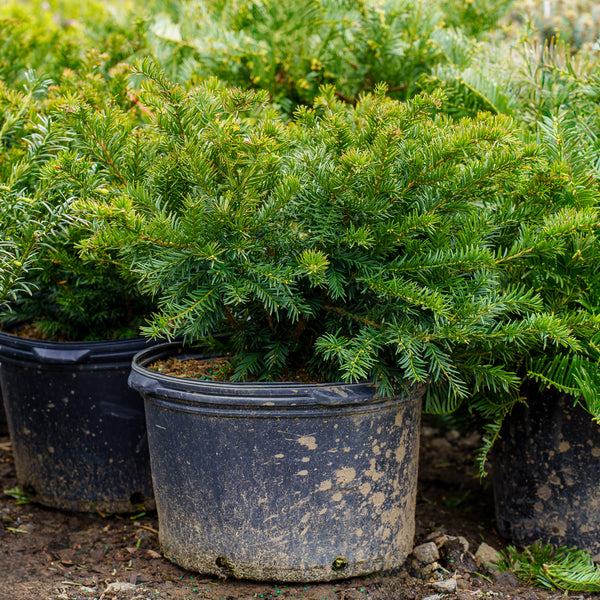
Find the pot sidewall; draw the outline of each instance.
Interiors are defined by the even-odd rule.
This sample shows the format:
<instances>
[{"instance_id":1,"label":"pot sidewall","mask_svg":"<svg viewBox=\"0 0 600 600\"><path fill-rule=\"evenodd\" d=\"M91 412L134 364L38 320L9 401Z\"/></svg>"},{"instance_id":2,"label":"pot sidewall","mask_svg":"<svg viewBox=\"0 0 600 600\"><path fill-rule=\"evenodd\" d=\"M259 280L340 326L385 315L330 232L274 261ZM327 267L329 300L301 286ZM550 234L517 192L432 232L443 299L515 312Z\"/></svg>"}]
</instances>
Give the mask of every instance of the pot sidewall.
<instances>
[{"instance_id":1,"label":"pot sidewall","mask_svg":"<svg viewBox=\"0 0 600 600\"><path fill-rule=\"evenodd\" d=\"M500 438L496 443L492 453L492 475L497 525L501 535L516 544L524 546L538 541L587 549L593 555L600 553L600 429L588 412L578 405L574 406L574 398L549 390L539 392L531 386L523 389L528 404L517 405L502 427Z\"/></svg>"},{"instance_id":2,"label":"pot sidewall","mask_svg":"<svg viewBox=\"0 0 600 600\"><path fill-rule=\"evenodd\" d=\"M390 399L376 399L373 384L221 384L161 375L145 368L151 357L177 351L173 343L136 356L129 384L142 393L145 401L153 479L160 526L160 543L166 557L188 569L211 575L262 580L295 581L324 581L388 570L401 566L413 547L421 389Z\"/></svg>"},{"instance_id":3,"label":"pot sidewall","mask_svg":"<svg viewBox=\"0 0 600 600\"><path fill-rule=\"evenodd\" d=\"M88 342L52 342L26 339L0 332L0 380L15 461L18 485L35 501L45 505L66 510L117 513L133 512L154 507L143 400L126 385L133 356L149 344L142 338Z\"/></svg>"}]
</instances>

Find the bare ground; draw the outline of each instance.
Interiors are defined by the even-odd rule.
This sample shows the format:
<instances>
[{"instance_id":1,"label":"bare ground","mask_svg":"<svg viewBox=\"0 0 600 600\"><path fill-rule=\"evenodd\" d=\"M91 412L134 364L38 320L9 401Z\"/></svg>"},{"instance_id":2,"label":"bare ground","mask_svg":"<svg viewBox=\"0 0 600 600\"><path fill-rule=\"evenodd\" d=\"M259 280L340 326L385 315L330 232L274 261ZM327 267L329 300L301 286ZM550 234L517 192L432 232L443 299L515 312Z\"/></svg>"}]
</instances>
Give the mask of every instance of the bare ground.
<instances>
[{"instance_id":1,"label":"bare ground","mask_svg":"<svg viewBox=\"0 0 600 600\"><path fill-rule=\"evenodd\" d=\"M433 539L440 548L440 557L435 568L428 568L410 556L403 568L394 573L323 584L295 585L213 579L183 570L161 557L157 536L158 523L155 513L131 518L104 517L94 514L68 513L32 504L18 504L13 497L0 493L0 600L118 600L191 599L235 600L261 598L267 600L291 599L314 600L462 600L482 598L544 600L563 598L563 593L543 590L519 582L512 574L497 572L475 562L474 555L481 542L501 550L506 544L495 532L492 493L487 482L479 482L472 464L473 450L479 442L478 435L461 436L456 431L444 435L431 427L424 427L422 437L415 545ZM0 488L5 491L16 485L9 438L0 436ZM591 595L575 595L570 598L595 598ZM458 536L468 540L469 548L465 553L464 542Z\"/></svg>"}]
</instances>

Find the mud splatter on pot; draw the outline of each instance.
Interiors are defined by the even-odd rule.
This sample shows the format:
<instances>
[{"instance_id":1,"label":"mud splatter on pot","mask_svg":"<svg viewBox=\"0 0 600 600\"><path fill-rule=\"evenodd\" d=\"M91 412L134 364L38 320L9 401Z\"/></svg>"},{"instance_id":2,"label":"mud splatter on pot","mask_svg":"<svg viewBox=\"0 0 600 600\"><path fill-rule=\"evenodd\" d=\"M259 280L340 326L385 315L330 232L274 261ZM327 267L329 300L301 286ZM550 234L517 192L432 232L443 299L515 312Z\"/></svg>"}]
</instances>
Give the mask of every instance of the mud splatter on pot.
<instances>
[{"instance_id":1,"label":"mud splatter on pot","mask_svg":"<svg viewBox=\"0 0 600 600\"><path fill-rule=\"evenodd\" d=\"M130 383L145 398L150 452L163 555L182 566L200 573L258 580L299 581L326 581L392 569L401 565L412 549L417 477L418 444L422 389L387 399L376 398L373 384L308 385L275 383L235 384L193 380L161 374L146 368L149 363L181 351L179 344L166 344L138 354L134 360Z\"/></svg>"},{"instance_id":2,"label":"mud splatter on pot","mask_svg":"<svg viewBox=\"0 0 600 600\"><path fill-rule=\"evenodd\" d=\"M8 333L0 333L0 381L14 454L18 485L36 502L59 509L113 513L125 513L154 507L143 403L138 395L128 387L127 380L134 354L147 347L149 342L141 338L91 342L49 342L22 338Z\"/></svg>"},{"instance_id":3,"label":"mud splatter on pot","mask_svg":"<svg viewBox=\"0 0 600 600\"><path fill-rule=\"evenodd\" d=\"M526 545L540 540L560 545L569 545L587 549L594 555L600 553L600 427L582 407L575 405L573 398L550 390L539 392L531 386L524 390L528 405L517 405L503 426L500 438L493 449L492 472L498 530L506 538L519 545Z\"/></svg>"}]
</instances>

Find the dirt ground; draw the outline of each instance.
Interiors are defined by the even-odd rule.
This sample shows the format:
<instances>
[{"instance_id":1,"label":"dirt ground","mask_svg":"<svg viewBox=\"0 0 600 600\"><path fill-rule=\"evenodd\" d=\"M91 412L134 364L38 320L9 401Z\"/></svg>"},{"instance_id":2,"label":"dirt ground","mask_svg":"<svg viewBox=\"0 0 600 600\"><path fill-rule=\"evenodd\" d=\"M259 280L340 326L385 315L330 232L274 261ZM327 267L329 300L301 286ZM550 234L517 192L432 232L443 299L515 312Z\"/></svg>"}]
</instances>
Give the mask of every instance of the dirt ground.
<instances>
[{"instance_id":1,"label":"dirt ground","mask_svg":"<svg viewBox=\"0 0 600 600\"><path fill-rule=\"evenodd\" d=\"M120 518L62 512L28 503L20 504L11 496L0 493L0 600L126 600L185 599L240 600L244 599L361 600L443 600L489 598L501 600L546 600L564 598L563 593L546 591L523 584L510 574L494 572L476 564L473 555L483 541L497 550L506 546L495 532L492 491L476 477L472 462L473 452L479 441L477 434L466 435L450 432L444 435L429 425L422 430L415 546L429 539L441 546L438 570L429 571L411 556L399 572L325 584L293 585L212 579L183 570L161 557L157 536L158 521L155 514ZM5 491L16 485L9 438L0 436L0 488ZM463 544L451 536L462 536L470 543L467 553ZM572 594L570 598L592 598L597 596ZM451 588L440 587L440 581L451 581Z\"/></svg>"}]
</instances>

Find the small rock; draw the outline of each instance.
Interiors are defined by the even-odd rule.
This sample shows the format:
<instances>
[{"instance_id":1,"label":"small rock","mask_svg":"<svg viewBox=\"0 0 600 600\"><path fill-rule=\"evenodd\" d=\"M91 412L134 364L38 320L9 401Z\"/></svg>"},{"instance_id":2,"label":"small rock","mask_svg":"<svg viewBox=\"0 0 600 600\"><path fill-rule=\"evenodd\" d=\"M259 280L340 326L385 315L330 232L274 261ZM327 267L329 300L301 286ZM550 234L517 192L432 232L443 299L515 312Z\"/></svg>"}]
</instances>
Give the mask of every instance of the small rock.
<instances>
[{"instance_id":1,"label":"small rock","mask_svg":"<svg viewBox=\"0 0 600 600\"><path fill-rule=\"evenodd\" d=\"M100 597L103 600L107 594L115 594L134 591L136 590L137 586L133 584L125 582L114 582L109 584Z\"/></svg>"},{"instance_id":2,"label":"small rock","mask_svg":"<svg viewBox=\"0 0 600 600\"><path fill-rule=\"evenodd\" d=\"M442 596L438 594L433 595L429 596L428 596L422 599L425 600L442 600Z\"/></svg>"},{"instance_id":3,"label":"small rock","mask_svg":"<svg viewBox=\"0 0 600 600\"><path fill-rule=\"evenodd\" d=\"M504 587L515 587L519 586L519 581L517 577L510 571L505 571L507 572L502 572L496 575L495 578L496 583Z\"/></svg>"},{"instance_id":4,"label":"small rock","mask_svg":"<svg viewBox=\"0 0 600 600\"><path fill-rule=\"evenodd\" d=\"M452 593L456 591L457 584L455 577L450 578L442 581L433 582L429 585L431 585L435 591L442 593Z\"/></svg>"},{"instance_id":5,"label":"small rock","mask_svg":"<svg viewBox=\"0 0 600 600\"><path fill-rule=\"evenodd\" d=\"M427 543L421 544L413 549L413 556L422 563L426 564L430 564L438 560L440 556L438 548L435 542L425 542Z\"/></svg>"},{"instance_id":6,"label":"small rock","mask_svg":"<svg viewBox=\"0 0 600 600\"><path fill-rule=\"evenodd\" d=\"M600 553L595 555L592 558L593 562L597 564L600 563Z\"/></svg>"},{"instance_id":7,"label":"small rock","mask_svg":"<svg viewBox=\"0 0 600 600\"><path fill-rule=\"evenodd\" d=\"M426 537L425 540L427 542L435 542L439 549L448 539L447 534L442 530L435 530Z\"/></svg>"},{"instance_id":8,"label":"small rock","mask_svg":"<svg viewBox=\"0 0 600 600\"><path fill-rule=\"evenodd\" d=\"M422 567L420 570L423 575L429 575L441 570L442 569L441 565L437 562L433 562Z\"/></svg>"},{"instance_id":9,"label":"small rock","mask_svg":"<svg viewBox=\"0 0 600 600\"><path fill-rule=\"evenodd\" d=\"M496 565L501 558L501 556L499 552L484 542L482 542L477 550L475 554L475 559L479 566Z\"/></svg>"}]
</instances>

